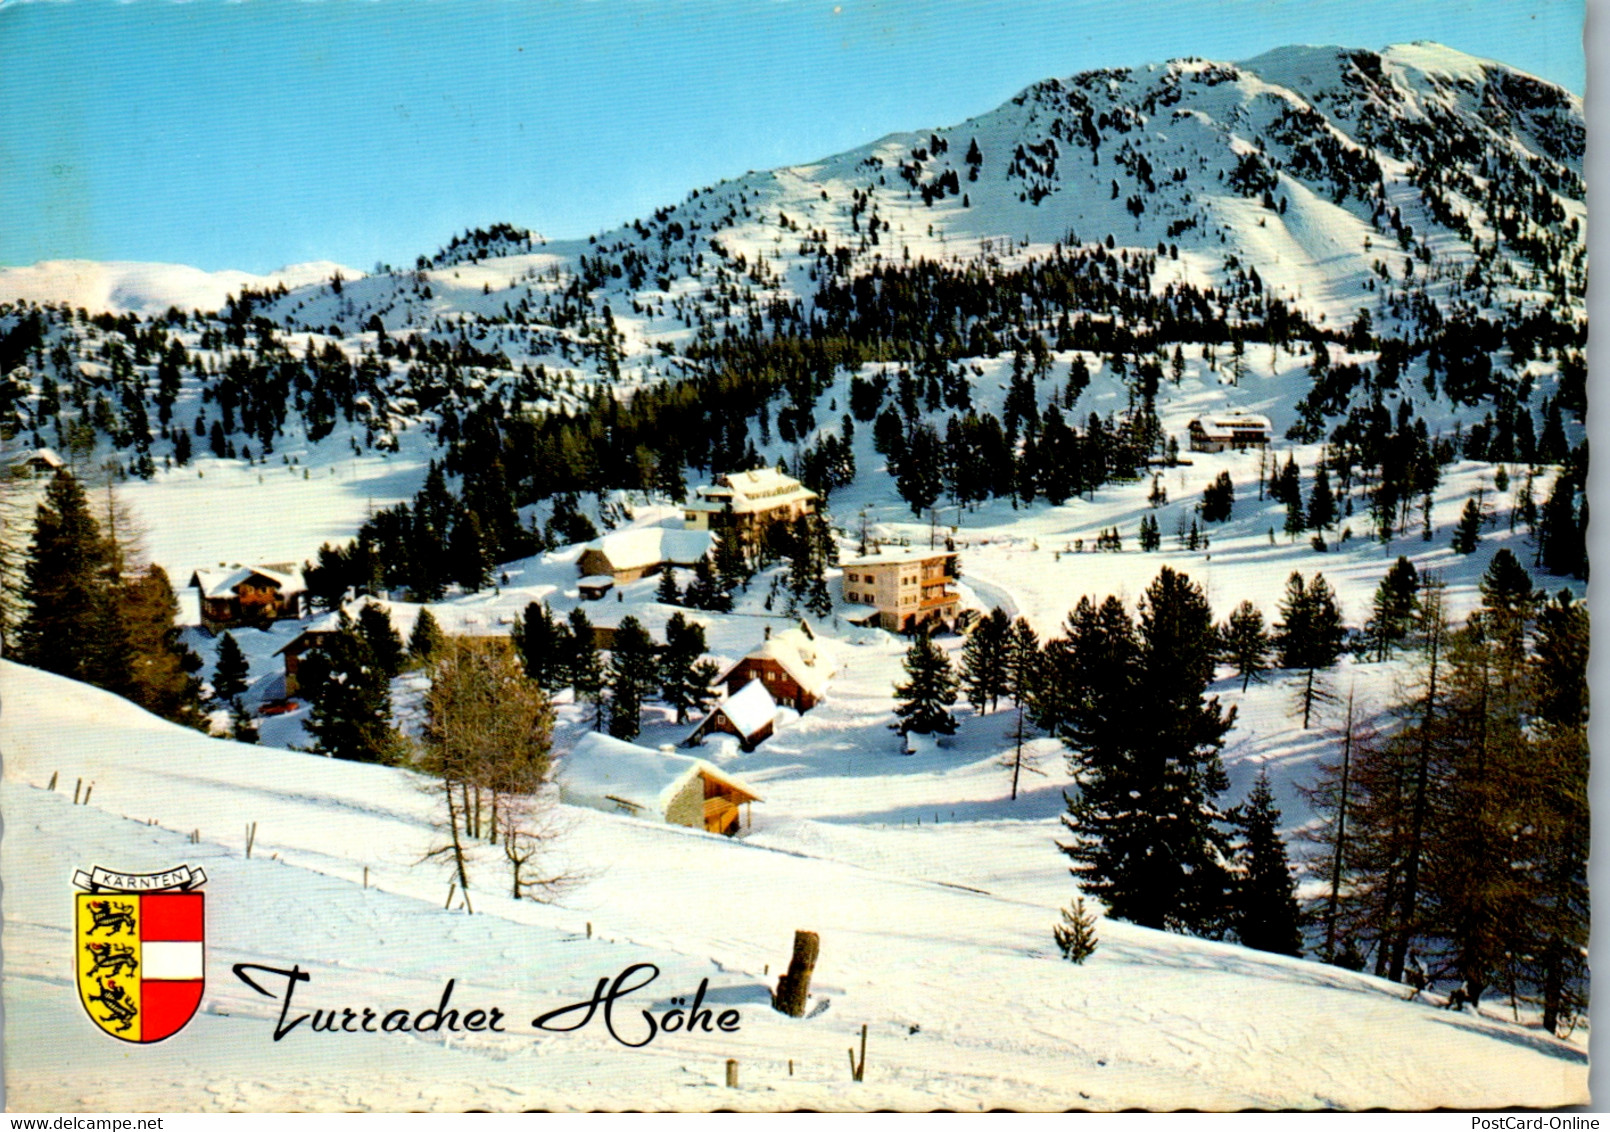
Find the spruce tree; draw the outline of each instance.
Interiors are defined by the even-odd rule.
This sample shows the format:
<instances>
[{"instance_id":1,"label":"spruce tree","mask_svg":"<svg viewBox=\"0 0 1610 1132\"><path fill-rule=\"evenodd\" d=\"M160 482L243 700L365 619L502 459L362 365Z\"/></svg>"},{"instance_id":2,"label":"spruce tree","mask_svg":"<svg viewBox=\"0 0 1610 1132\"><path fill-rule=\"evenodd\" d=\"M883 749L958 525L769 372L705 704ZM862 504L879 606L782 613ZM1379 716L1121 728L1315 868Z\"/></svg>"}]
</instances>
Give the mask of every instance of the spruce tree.
<instances>
[{"instance_id":1,"label":"spruce tree","mask_svg":"<svg viewBox=\"0 0 1610 1132\"><path fill-rule=\"evenodd\" d=\"M344 612L339 617L339 627L301 661L298 682L311 707L305 727L314 740L314 751L332 756L361 762L394 763L400 754L400 739L391 726L391 702L389 680L363 635Z\"/></svg>"},{"instance_id":2,"label":"spruce tree","mask_svg":"<svg viewBox=\"0 0 1610 1132\"><path fill-rule=\"evenodd\" d=\"M671 617L666 626L666 644L660 658L659 681L662 701L676 710L676 723L685 723L690 711L699 712L715 698L710 689L720 671L712 660L700 660L707 648L703 626L687 620L679 611Z\"/></svg>"},{"instance_id":3,"label":"spruce tree","mask_svg":"<svg viewBox=\"0 0 1610 1132\"><path fill-rule=\"evenodd\" d=\"M1281 667L1300 671L1299 698L1303 713L1303 730L1309 729L1314 703L1328 701L1330 697L1319 674L1334 665L1341 653L1345 632L1331 589L1321 574L1316 573L1311 583L1305 583L1300 572L1292 572L1280 608L1282 620L1278 625L1275 641Z\"/></svg>"},{"instance_id":4,"label":"spruce tree","mask_svg":"<svg viewBox=\"0 0 1610 1132\"><path fill-rule=\"evenodd\" d=\"M22 594L29 610L18 625L15 658L20 662L74 679L104 686L115 675L104 661L108 641L104 634L115 611L115 570L109 547L89 509L85 495L76 478L63 469L52 478L37 509L34 533L24 564Z\"/></svg>"},{"instance_id":5,"label":"spruce tree","mask_svg":"<svg viewBox=\"0 0 1610 1132\"><path fill-rule=\"evenodd\" d=\"M1235 716L1204 694L1213 677L1216 638L1208 605L1198 585L1166 567L1148 588L1142 602L1139 631L1115 596L1098 608L1084 598L1069 619L1068 635L1073 685L1061 731L1079 787L1062 819L1071 839L1059 846L1075 863L1072 870L1084 892L1102 898L1113 916L1145 926L1216 936L1229 924L1230 878L1223 862L1227 844L1215 800L1228 785L1217 753Z\"/></svg>"},{"instance_id":6,"label":"spruce tree","mask_svg":"<svg viewBox=\"0 0 1610 1132\"><path fill-rule=\"evenodd\" d=\"M1272 647L1261 611L1251 601L1242 601L1220 629L1223 654L1226 660L1233 665L1243 681L1243 692L1247 691L1250 681L1268 670L1268 660Z\"/></svg>"},{"instance_id":7,"label":"spruce tree","mask_svg":"<svg viewBox=\"0 0 1610 1132\"><path fill-rule=\"evenodd\" d=\"M1266 770L1261 770L1245 804L1237 810L1233 818L1240 835L1236 851L1238 869L1235 892L1235 931L1243 946L1300 958L1302 952L1299 909L1295 895L1295 883L1285 845L1278 833L1280 814L1275 805Z\"/></svg>"},{"instance_id":8,"label":"spruce tree","mask_svg":"<svg viewBox=\"0 0 1610 1132\"><path fill-rule=\"evenodd\" d=\"M239 645L231 633L225 632L220 639L216 663L212 683L214 700L219 704L227 705L233 702L246 690L249 664Z\"/></svg>"},{"instance_id":9,"label":"spruce tree","mask_svg":"<svg viewBox=\"0 0 1610 1132\"><path fill-rule=\"evenodd\" d=\"M987 704L993 711L1008 688L1005 660L1011 621L1003 610L996 608L975 623L963 646L961 660L961 681L968 701L981 715Z\"/></svg>"},{"instance_id":10,"label":"spruce tree","mask_svg":"<svg viewBox=\"0 0 1610 1132\"><path fill-rule=\"evenodd\" d=\"M904 665L907 681L894 689L898 700L895 712L900 721L898 728L901 734L954 734L957 724L949 709L957 701L957 681L951 663L923 628L919 628L905 656Z\"/></svg>"},{"instance_id":11,"label":"spruce tree","mask_svg":"<svg viewBox=\"0 0 1610 1132\"><path fill-rule=\"evenodd\" d=\"M390 679L401 671L405 656L404 643L392 623L388 609L370 600L359 612L357 626L381 671Z\"/></svg>"},{"instance_id":12,"label":"spruce tree","mask_svg":"<svg viewBox=\"0 0 1610 1132\"><path fill-rule=\"evenodd\" d=\"M1003 659L1008 692L1012 699L1016 717L1013 731L1014 749L1012 759L1013 777L1011 799L1016 800L1022 770L1029 765L1029 769L1039 771L1030 764L1025 763L1024 746L1029 721L1032 717L1032 708L1040 694L1044 683L1046 667L1038 636L1026 619L1018 617L1012 623L1006 635Z\"/></svg>"},{"instance_id":13,"label":"spruce tree","mask_svg":"<svg viewBox=\"0 0 1610 1132\"><path fill-rule=\"evenodd\" d=\"M655 684L657 664L654 644L648 632L634 616L626 616L615 630L608 669L608 683L610 694L609 732L614 738L633 739L641 730L641 709L648 694Z\"/></svg>"},{"instance_id":14,"label":"spruce tree","mask_svg":"<svg viewBox=\"0 0 1610 1132\"><path fill-rule=\"evenodd\" d=\"M1416 610L1421 577L1407 557L1400 556L1378 585L1372 601L1372 617L1365 627L1376 662L1384 661L1389 657L1394 646L1406 638Z\"/></svg>"},{"instance_id":15,"label":"spruce tree","mask_svg":"<svg viewBox=\"0 0 1610 1132\"><path fill-rule=\"evenodd\" d=\"M419 611L408 644L409 657L428 664L444 645L446 639L437 621L428 608L422 606Z\"/></svg>"}]
</instances>

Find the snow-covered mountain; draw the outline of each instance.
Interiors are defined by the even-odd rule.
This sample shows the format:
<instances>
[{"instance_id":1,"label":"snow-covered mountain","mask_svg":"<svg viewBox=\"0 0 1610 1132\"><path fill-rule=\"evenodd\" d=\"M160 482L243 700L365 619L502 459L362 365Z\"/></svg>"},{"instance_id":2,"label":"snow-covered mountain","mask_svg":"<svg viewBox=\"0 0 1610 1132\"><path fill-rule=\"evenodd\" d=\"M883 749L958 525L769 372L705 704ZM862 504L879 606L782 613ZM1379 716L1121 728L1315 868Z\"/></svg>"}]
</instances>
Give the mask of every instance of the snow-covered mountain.
<instances>
[{"instance_id":1,"label":"snow-covered mountain","mask_svg":"<svg viewBox=\"0 0 1610 1132\"><path fill-rule=\"evenodd\" d=\"M469 232L403 270L357 272L322 263L259 279L136 265L44 265L0 271L0 428L7 464L44 445L113 488L175 584L218 562L317 562L355 538L403 626L427 603L443 625L507 626L532 601L602 613L578 592L580 544L594 531L676 523L687 486L747 466L784 464L822 489L841 552L861 539L923 546L948 535L961 557L963 604L1022 617L1048 640L1082 595L1135 600L1164 566L1200 584L1217 621L1248 600L1273 621L1290 573L1325 573L1347 626L1365 624L1379 580L1399 555L1446 583L1448 615L1462 620L1497 552L1510 550L1543 588L1583 593L1583 563L1543 544L1586 520L1583 107L1572 94L1498 63L1418 43L1381 50L1288 47L1239 63L1186 60L1044 81L970 121L899 133L801 167L747 173L588 240L548 240L512 223ZM957 737L907 759L890 729L903 642L850 624L842 600L816 622L844 660L825 701L752 752L715 756L767 794L754 830L736 842L580 811L571 845L596 876L554 908L478 895L473 921L440 911L444 874L416 867L429 822L408 774L271 749L306 742L306 708L265 719L256 750L172 729L109 695L5 665L7 853L79 860L136 840L162 867L177 851L297 922L296 932L230 911L233 957L318 962L318 980L364 994L437 993L442 977L474 969L477 992L544 1001L645 956L682 982L705 976L755 1022L742 1051L746 1107L1553 1105L1581 1098L1586 1029L1558 1041L1524 1011L1436 1012L1383 980L1107 921L1092 964L1075 969L1054 954L1049 927L1074 891L1054 842L1070 776L1060 740L1030 738L1042 775L1012 799L999 760L1014 748L1005 712L959 710ZM624 1064L603 1038L564 1045L408 1045L424 1078L472 1081L506 1106L724 1105L715 1061L686 1039ZM218 981L198 1030L244 1071L203 1085L216 1107L278 1107L327 1107L463 1105L463 1094L349 1087L348 1068L300 1051L283 1079L257 1064L267 1014L241 987ZM1300 727L1281 676L1246 687L1222 671L1211 691L1240 712L1223 749L1233 803L1268 769L1294 854L1317 817L1305 798L1335 719ZM6 858L8 1015L55 1041L57 919L15 909L68 907L13 855ZM765 564L733 593L731 612L692 611L714 660L732 664L789 610L784 567ZM799 1025L768 1012L765 983L795 927L824 929L823 1016ZM38 1104L151 1103L189 1070L173 1045L140 1094L112 1069L72 1097L36 1073ZM1189 451L1191 421L1234 411L1268 420L1274 451ZM255 705L281 697L289 623L240 633ZM1383 716L1407 665L1344 658L1334 672L1367 717ZM497 541L486 577L418 589L403 568ZM653 577L622 583L604 606L660 632L671 613ZM888 1077L847 1099L841 1050L863 1020ZM717 876L740 910L711 916L681 888L689 872ZM642 741L678 743L688 729L651 704ZM1209 523L1197 504L1221 480L1234 486L1230 518ZM562 691L557 749L593 724ZM74 810L42 786L94 780L94 805ZM360 972L347 946L355 933L383 942ZM1277 468L1290 462L1299 506L1275 498ZM1308 523L1322 468L1334 514ZM234 839L261 820L260 853L244 861ZM218 643L196 628L187 634L213 668ZM1476 544L1455 547L1474 507ZM0 479L18 495L43 480Z\"/></svg>"}]
</instances>

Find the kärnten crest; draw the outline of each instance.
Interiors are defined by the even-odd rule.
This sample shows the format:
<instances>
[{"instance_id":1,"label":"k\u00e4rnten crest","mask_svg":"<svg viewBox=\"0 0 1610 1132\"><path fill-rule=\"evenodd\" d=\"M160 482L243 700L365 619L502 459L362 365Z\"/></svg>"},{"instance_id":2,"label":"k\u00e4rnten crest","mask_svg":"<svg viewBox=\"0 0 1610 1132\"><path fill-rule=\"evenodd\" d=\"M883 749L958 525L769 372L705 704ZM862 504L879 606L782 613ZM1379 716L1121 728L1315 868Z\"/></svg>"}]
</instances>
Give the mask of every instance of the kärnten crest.
<instances>
[{"instance_id":1,"label":"k\u00e4rnten crest","mask_svg":"<svg viewBox=\"0 0 1610 1132\"><path fill-rule=\"evenodd\" d=\"M181 865L159 873L123 874L98 867L75 873L75 904L74 959L79 997L92 1020L107 1034L130 1043L154 1043L174 1035L190 1021L200 1003L204 985L205 918L202 870Z\"/></svg>"}]
</instances>

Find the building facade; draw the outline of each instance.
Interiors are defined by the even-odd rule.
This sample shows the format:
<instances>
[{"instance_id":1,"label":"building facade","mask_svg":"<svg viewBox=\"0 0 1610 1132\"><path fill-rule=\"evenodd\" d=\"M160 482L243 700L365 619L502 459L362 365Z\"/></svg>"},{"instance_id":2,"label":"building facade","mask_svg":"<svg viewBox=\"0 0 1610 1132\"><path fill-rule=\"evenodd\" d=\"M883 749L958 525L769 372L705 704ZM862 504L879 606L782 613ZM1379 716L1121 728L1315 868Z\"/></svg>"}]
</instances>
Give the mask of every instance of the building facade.
<instances>
[{"instance_id":1,"label":"building facade","mask_svg":"<svg viewBox=\"0 0 1610 1132\"><path fill-rule=\"evenodd\" d=\"M873 624L890 631L903 632L923 623L953 625L959 612L959 597L953 587L956 580L958 556L954 551L892 548L843 562L842 596L845 603L866 608L865 614L859 617L856 610L847 611L847 616L856 623Z\"/></svg>"}]
</instances>

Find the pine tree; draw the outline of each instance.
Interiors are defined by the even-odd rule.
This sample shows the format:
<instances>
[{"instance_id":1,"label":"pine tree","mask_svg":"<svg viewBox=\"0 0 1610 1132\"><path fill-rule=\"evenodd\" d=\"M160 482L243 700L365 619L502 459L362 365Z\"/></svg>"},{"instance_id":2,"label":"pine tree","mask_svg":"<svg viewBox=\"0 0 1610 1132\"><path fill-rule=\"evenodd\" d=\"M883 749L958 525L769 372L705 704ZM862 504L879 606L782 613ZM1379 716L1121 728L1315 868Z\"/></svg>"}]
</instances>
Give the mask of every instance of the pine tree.
<instances>
[{"instance_id":1,"label":"pine tree","mask_svg":"<svg viewBox=\"0 0 1610 1132\"><path fill-rule=\"evenodd\" d=\"M1417 607L1421 577L1407 557L1400 556L1378 585L1372 603L1372 616L1365 628L1377 662L1385 661L1391 654L1392 648L1406 638Z\"/></svg>"},{"instance_id":2,"label":"pine tree","mask_svg":"<svg viewBox=\"0 0 1610 1132\"><path fill-rule=\"evenodd\" d=\"M365 639L344 611L339 617L339 628L301 661L298 683L312 706L305 727L314 740L314 751L340 758L364 762L393 763L400 754L400 740L391 725L391 702L389 680Z\"/></svg>"},{"instance_id":3,"label":"pine tree","mask_svg":"<svg viewBox=\"0 0 1610 1132\"><path fill-rule=\"evenodd\" d=\"M16 660L76 680L104 686L125 678L106 662L107 630L115 616L115 569L108 545L89 509L83 489L70 473L62 469L52 479L37 510L34 534L24 564L22 594L29 609L17 629Z\"/></svg>"},{"instance_id":4,"label":"pine tree","mask_svg":"<svg viewBox=\"0 0 1610 1132\"><path fill-rule=\"evenodd\" d=\"M1059 846L1072 860L1082 890L1103 900L1113 916L1145 926L1207 934L1221 933L1228 920L1230 879L1222 861L1227 843L1214 800L1228 785L1217 753L1235 717L1203 694L1212 678L1216 639L1206 598L1189 579L1165 567L1148 588L1142 603L1139 633L1118 599L1110 596L1099 609L1084 598L1069 619L1067 655L1072 662L1058 673L1072 682L1061 732L1079 788L1062 820L1071 837Z\"/></svg>"},{"instance_id":5,"label":"pine tree","mask_svg":"<svg viewBox=\"0 0 1610 1132\"><path fill-rule=\"evenodd\" d=\"M1341 900L1357 867L1354 857L1354 818L1360 804L1357 764L1374 750L1375 733L1362 723L1352 688L1347 697L1344 720L1335 737L1336 756L1319 761L1315 782L1299 788L1313 813L1320 819L1319 824L1305 830L1302 836L1322 848L1310 861L1310 874L1325 887L1322 908L1319 917L1325 931L1320 956L1325 963L1339 963L1338 943L1351 937L1344 928L1345 909Z\"/></svg>"},{"instance_id":6,"label":"pine tree","mask_svg":"<svg viewBox=\"0 0 1610 1132\"><path fill-rule=\"evenodd\" d=\"M641 708L648 694L655 684L657 663L654 644L647 631L634 616L626 616L615 630L608 669L608 684L610 692L609 733L616 738L632 740L641 730Z\"/></svg>"},{"instance_id":7,"label":"pine tree","mask_svg":"<svg viewBox=\"0 0 1610 1132\"><path fill-rule=\"evenodd\" d=\"M901 734L954 734L957 724L949 709L957 701L957 680L950 662L924 629L919 628L903 662L907 682L894 688L898 701L895 712L900 721L898 728Z\"/></svg>"},{"instance_id":8,"label":"pine tree","mask_svg":"<svg viewBox=\"0 0 1610 1132\"><path fill-rule=\"evenodd\" d=\"M517 618L511 633L515 648L523 663L526 676L551 692L569 685L570 660L567 654L567 645L571 651L575 646L564 638L561 625L546 604L534 601L528 603L522 615Z\"/></svg>"},{"instance_id":9,"label":"pine tree","mask_svg":"<svg viewBox=\"0 0 1610 1132\"><path fill-rule=\"evenodd\" d=\"M1268 670L1268 660L1272 646L1261 611L1249 601L1242 601L1220 629L1224 657L1234 666L1243 681L1243 692L1247 691L1250 681Z\"/></svg>"},{"instance_id":10,"label":"pine tree","mask_svg":"<svg viewBox=\"0 0 1610 1132\"><path fill-rule=\"evenodd\" d=\"M982 715L987 703L992 711L1008 689L1005 660L1011 621L1003 610L996 608L975 623L963 646L961 660L961 682L968 701Z\"/></svg>"},{"instance_id":11,"label":"pine tree","mask_svg":"<svg viewBox=\"0 0 1610 1132\"><path fill-rule=\"evenodd\" d=\"M607 703L604 665L596 642L593 628L582 610L574 609L568 617L569 641L571 646L568 681L573 688L576 702L593 705L593 730L598 731L605 730Z\"/></svg>"},{"instance_id":12,"label":"pine tree","mask_svg":"<svg viewBox=\"0 0 1610 1132\"><path fill-rule=\"evenodd\" d=\"M1266 770L1261 769L1246 803L1235 812L1234 822L1241 836L1236 853L1238 869L1235 894L1235 930L1243 946L1300 958L1302 952L1299 909L1295 895L1295 885L1285 845L1278 833L1280 814L1275 805Z\"/></svg>"},{"instance_id":13,"label":"pine tree","mask_svg":"<svg viewBox=\"0 0 1610 1132\"><path fill-rule=\"evenodd\" d=\"M666 644L660 659L659 672L661 700L676 710L676 723L684 723L690 711L699 712L715 698L709 689L719 674L719 668L710 660L700 660L707 648L703 627L687 620L680 612L671 617L666 626Z\"/></svg>"},{"instance_id":14,"label":"pine tree","mask_svg":"<svg viewBox=\"0 0 1610 1132\"><path fill-rule=\"evenodd\" d=\"M1316 469L1314 486L1308 503L1307 524L1310 529L1322 531L1328 528L1334 523L1336 516L1336 507L1325 463L1321 461Z\"/></svg>"},{"instance_id":15,"label":"pine tree","mask_svg":"<svg viewBox=\"0 0 1610 1132\"><path fill-rule=\"evenodd\" d=\"M388 609L372 601L365 604L358 614L357 626L380 669L388 680L401 672L405 656L403 640L392 623Z\"/></svg>"},{"instance_id":16,"label":"pine tree","mask_svg":"<svg viewBox=\"0 0 1610 1132\"><path fill-rule=\"evenodd\" d=\"M1321 574L1315 573L1312 583L1305 584L1300 572L1292 572L1280 609L1282 620L1278 625L1275 641L1281 668L1300 670L1299 700L1303 711L1303 730L1309 729L1314 704L1330 698L1319 676L1320 671L1332 667L1340 655L1345 632L1331 589Z\"/></svg>"},{"instance_id":17,"label":"pine tree","mask_svg":"<svg viewBox=\"0 0 1610 1132\"><path fill-rule=\"evenodd\" d=\"M1475 499L1467 501L1453 535L1451 546L1456 553L1469 555L1474 552L1480 540L1480 530L1482 522L1481 510Z\"/></svg>"},{"instance_id":18,"label":"pine tree","mask_svg":"<svg viewBox=\"0 0 1610 1132\"><path fill-rule=\"evenodd\" d=\"M1082 964L1095 950L1099 942L1095 930L1096 916L1086 909L1083 897L1077 897L1073 905L1061 910L1061 923L1053 926L1053 936L1064 958L1076 964Z\"/></svg>"},{"instance_id":19,"label":"pine tree","mask_svg":"<svg viewBox=\"0 0 1610 1132\"><path fill-rule=\"evenodd\" d=\"M223 706L232 703L246 690L249 664L239 645L231 633L225 632L220 639L214 674L212 682L214 700Z\"/></svg>"},{"instance_id":20,"label":"pine tree","mask_svg":"<svg viewBox=\"0 0 1610 1132\"><path fill-rule=\"evenodd\" d=\"M418 661L428 663L434 658L447 640L437 621L428 608L421 606L408 642L408 655Z\"/></svg>"}]
</instances>

